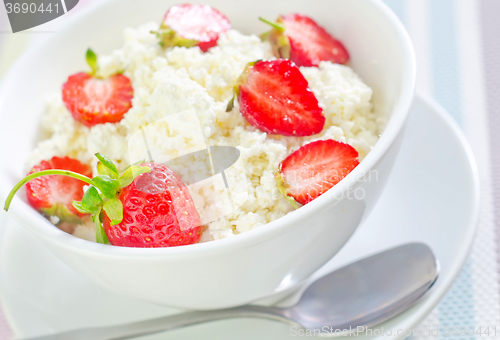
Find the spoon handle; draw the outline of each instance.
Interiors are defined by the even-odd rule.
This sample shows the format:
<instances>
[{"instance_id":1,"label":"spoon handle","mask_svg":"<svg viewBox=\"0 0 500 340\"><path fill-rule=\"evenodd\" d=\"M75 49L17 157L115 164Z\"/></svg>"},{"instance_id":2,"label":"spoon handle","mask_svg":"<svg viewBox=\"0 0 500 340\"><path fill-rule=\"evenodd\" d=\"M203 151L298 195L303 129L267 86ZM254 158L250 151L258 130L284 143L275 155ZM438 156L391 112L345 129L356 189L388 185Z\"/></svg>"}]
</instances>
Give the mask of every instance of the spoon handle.
<instances>
[{"instance_id":1,"label":"spoon handle","mask_svg":"<svg viewBox=\"0 0 500 340\"><path fill-rule=\"evenodd\" d=\"M247 305L240 307L219 310L203 311L195 311L178 314L122 325L83 329L79 329L62 333L49 335L29 339L32 340L86 340L90 339L97 340L119 340L171 330L202 323L224 319L249 317L266 318L296 325L281 314L281 309L254 305Z\"/></svg>"}]
</instances>

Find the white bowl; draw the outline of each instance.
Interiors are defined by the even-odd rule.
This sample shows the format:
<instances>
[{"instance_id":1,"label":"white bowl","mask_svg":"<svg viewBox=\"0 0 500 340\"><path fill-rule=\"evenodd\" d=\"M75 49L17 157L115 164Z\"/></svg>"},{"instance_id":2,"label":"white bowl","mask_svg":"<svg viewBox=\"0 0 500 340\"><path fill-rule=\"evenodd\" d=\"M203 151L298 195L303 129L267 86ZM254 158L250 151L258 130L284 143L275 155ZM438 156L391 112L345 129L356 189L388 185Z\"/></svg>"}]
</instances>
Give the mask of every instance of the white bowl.
<instances>
[{"instance_id":1,"label":"white bowl","mask_svg":"<svg viewBox=\"0 0 500 340\"><path fill-rule=\"evenodd\" d=\"M57 229L18 196L14 200L9 213L22 225L41 239L48 248L67 264L93 281L113 291L137 297L154 303L188 309L210 309L236 306L289 290L309 276L337 253L375 204L389 175L400 145L409 108L414 94L415 64L412 47L406 32L393 13L382 3L375 0L295 1L285 0L275 1L257 0L240 2L221 0L210 0L205 2L219 9L229 17L235 28L247 33L260 33L267 28L256 19L260 16L274 18L279 14L298 12L310 15L345 43L351 55L351 66L374 91L373 101L377 111L391 116L385 131L368 156L348 176L332 189L311 203L267 225L228 239L182 247L151 249L112 247L82 240ZM68 75L84 68L82 53L89 45L103 53L120 46L123 28L162 18L162 14L179 0L151 0L147 2L132 0L109 0L77 15L74 21L43 44L33 48L17 61L5 78L0 89L0 140L3 146L1 151L0 192L3 198L23 175L22 166L35 142L39 117L46 97L58 90ZM358 198L351 197L356 189Z\"/></svg>"}]
</instances>

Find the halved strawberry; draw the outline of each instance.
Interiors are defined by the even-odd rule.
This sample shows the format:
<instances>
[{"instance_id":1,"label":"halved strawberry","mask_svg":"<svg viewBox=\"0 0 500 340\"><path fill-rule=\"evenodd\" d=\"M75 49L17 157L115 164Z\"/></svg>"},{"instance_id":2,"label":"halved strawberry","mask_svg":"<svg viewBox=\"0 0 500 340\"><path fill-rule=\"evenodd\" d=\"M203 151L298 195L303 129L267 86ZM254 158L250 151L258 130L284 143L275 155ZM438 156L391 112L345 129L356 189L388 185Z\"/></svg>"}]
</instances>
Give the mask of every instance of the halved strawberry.
<instances>
[{"instance_id":1,"label":"halved strawberry","mask_svg":"<svg viewBox=\"0 0 500 340\"><path fill-rule=\"evenodd\" d=\"M279 59L271 61L260 61L249 63L240 77L235 88L235 94L238 98L241 114L250 124L269 134L278 134L286 136L307 136L319 133L323 129L325 118L314 94L308 87L308 83L296 65L289 60ZM234 96L227 106L227 111L233 110Z\"/></svg>"},{"instance_id":2,"label":"halved strawberry","mask_svg":"<svg viewBox=\"0 0 500 340\"><path fill-rule=\"evenodd\" d=\"M96 76L97 68L97 62L95 54L89 49L87 52L87 61L92 69L92 73L81 72L70 76L62 88L62 94L63 100L67 108L72 114L75 120L87 126L93 126L97 124L108 123L115 123L121 120L126 112L132 107L133 89L129 78L120 73L107 78L101 78Z\"/></svg>"},{"instance_id":3,"label":"halved strawberry","mask_svg":"<svg viewBox=\"0 0 500 340\"><path fill-rule=\"evenodd\" d=\"M280 165L279 171L276 174L278 189L287 200L297 209L299 204L307 204L324 193L335 185L346 176L359 164L358 153L353 147L347 144L333 140L320 140L305 145L300 148L288 156Z\"/></svg>"},{"instance_id":4,"label":"halved strawberry","mask_svg":"<svg viewBox=\"0 0 500 340\"><path fill-rule=\"evenodd\" d=\"M186 47L199 46L204 53L210 48L216 46L219 34L228 30L231 28L231 24L227 17L219 11L208 5L192 4L175 5L169 9L165 15L159 31L155 33L160 37L160 43L163 47L180 46Z\"/></svg>"},{"instance_id":5,"label":"halved strawberry","mask_svg":"<svg viewBox=\"0 0 500 340\"><path fill-rule=\"evenodd\" d=\"M261 18L261 20L273 26L273 28L270 32L263 35L263 39L268 39L272 45L274 53L276 57L290 59L295 62L298 66L318 66L319 62L324 61L330 61L335 63L344 64L349 60L349 55L342 43L331 36L324 28L320 26L312 19L302 14L290 14L278 17L277 23L273 23Z\"/></svg>"},{"instance_id":6,"label":"halved strawberry","mask_svg":"<svg viewBox=\"0 0 500 340\"><path fill-rule=\"evenodd\" d=\"M81 200L84 194L83 188L87 183L74 178L55 175L38 177L30 181L26 184L26 189L27 199L30 205L47 216L57 216L61 221L74 222L78 222L78 217L83 215L72 206L72 201L77 200ZM39 164L33 167L28 175L42 171L56 169L73 171L87 177L92 177L92 172L90 166L79 161L68 157L54 157L48 161L43 161Z\"/></svg>"}]
</instances>

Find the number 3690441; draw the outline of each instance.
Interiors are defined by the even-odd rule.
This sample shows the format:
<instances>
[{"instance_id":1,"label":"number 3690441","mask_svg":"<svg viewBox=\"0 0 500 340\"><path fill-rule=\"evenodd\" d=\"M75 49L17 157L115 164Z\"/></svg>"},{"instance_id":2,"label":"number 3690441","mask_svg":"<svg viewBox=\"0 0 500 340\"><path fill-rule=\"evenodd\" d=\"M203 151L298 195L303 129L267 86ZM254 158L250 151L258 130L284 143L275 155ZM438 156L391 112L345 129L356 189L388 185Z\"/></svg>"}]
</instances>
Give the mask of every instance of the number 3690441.
<instances>
[{"instance_id":1,"label":"number 3690441","mask_svg":"<svg viewBox=\"0 0 500 340\"><path fill-rule=\"evenodd\" d=\"M43 2L41 4L33 3L4 3L8 14L13 13L42 13L46 12L53 13L51 12L59 13L59 4L55 3L53 7L51 2L45 5Z\"/></svg>"}]
</instances>

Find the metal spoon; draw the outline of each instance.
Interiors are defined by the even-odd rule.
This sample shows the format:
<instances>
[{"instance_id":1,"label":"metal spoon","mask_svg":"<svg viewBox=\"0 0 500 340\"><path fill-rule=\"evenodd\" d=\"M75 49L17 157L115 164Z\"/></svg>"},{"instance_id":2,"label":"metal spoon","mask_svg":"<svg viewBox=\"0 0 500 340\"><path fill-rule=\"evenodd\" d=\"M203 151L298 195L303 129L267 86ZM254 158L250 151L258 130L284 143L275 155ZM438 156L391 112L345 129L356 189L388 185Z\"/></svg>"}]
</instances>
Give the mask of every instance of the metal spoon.
<instances>
[{"instance_id":1,"label":"metal spoon","mask_svg":"<svg viewBox=\"0 0 500 340\"><path fill-rule=\"evenodd\" d=\"M222 319L252 317L265 318L285 322L298 328L315 330L325 336L334 335L336 330L342 331L362 327L367 328L391 318L414 304L433 284L437 278L438 272L436 260L430 248L422 243L413 243L391 249L363 259L339 269L321 278L310 285L304 292L300 300L294 307L282 308L248 305L234 308L210 311L194 311L123 325L82 329L35 338L31 340L112 340L125 339L179 328L191 325Z\"/></svg>"}]
</instances>

